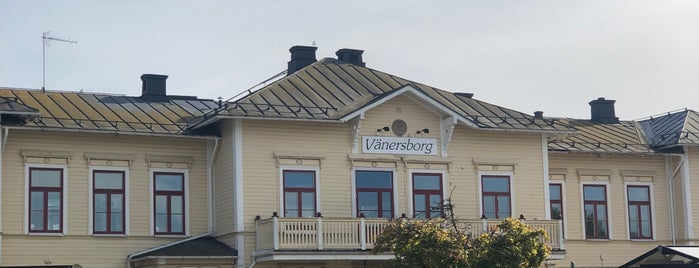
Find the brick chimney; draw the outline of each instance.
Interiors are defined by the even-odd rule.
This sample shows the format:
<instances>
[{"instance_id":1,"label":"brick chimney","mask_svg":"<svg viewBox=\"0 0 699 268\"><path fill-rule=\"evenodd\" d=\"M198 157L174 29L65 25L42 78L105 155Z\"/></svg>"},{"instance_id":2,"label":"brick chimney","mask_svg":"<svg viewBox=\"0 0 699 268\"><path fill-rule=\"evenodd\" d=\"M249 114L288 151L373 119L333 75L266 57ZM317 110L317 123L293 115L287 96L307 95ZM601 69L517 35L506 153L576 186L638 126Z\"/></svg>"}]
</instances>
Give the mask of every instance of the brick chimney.
<instances>
[{"instance_id":1,"label":"brick chimney","mask_svg":"<svg viewBox=\"0 0 699 268\"><path fill-rule=\"evenodd\" d=\"M292 74L317 61L315 53L318 47L306 46L294 46L289 49L291 53L291 59L288 63L287 76Z\"/></svg>"},{"instance_id":2,"label":"brick chimney","mask_svg":"<svg viewBox=\"0 0 699 268\"><path fill-rule=\"evenodd\" d=\"M588 103L591 107L591 119L593 122L605 124L619 124L619 119L615 115L615 110L614 106L615 100L606 100L605 98L601 97Z\"/></svg>"}]
</instances>

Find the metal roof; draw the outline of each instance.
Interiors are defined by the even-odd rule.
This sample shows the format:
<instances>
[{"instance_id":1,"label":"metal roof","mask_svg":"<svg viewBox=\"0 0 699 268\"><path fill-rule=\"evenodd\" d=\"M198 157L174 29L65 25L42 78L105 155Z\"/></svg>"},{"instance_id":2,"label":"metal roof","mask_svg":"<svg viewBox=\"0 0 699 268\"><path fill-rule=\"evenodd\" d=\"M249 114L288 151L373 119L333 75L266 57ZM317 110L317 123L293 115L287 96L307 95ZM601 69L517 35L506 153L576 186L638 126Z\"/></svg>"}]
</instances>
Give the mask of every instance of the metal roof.
<instances>
[{"instance_id":1,"label":"metal roof","mask_svg":"<svg viewBox=\"0 0 699 268\"><path fill-rule=\"evenodd\" d=\"M210 236L204 236L183 241L179 241L171 244L163 246L151 251L147 251L130 256L131 259L134 259L153 256L174 257L201 257L205 256L210 257L237 257L238 251L221 242Z\"/></svg>"},{"instance_id":2,"label":"metal roof","mask_svg":"<svg viewBox=\"0 0 699 268\"><path fill-rule=\"evenodd\" d=\"M621 121L617 124L606 124L595 122L590 120L570 119L561 119L560 123L566 124L578 130L577 134L556 136L549 138L549 142L548 146L550 151L576 152L595 153L618 153L640 154L655 153L655 151L650 148L635 122L631 121Z\"/></svg>"},{"instance_id":3,"label":"metal roof","mask_svg":"<svg viewBox=\"0 0 699 268\"><path fill-rule=\"evenodd\" d=\"M5 114L28 115L37 115L40 113L36 109L29 107L18 102L4 97L0 97L0 113Z\"/></svg>"},{"instance_id":4,"label":"metal roof","mask_svg":"<svg viewBox=\"0 0 699 268\"><path fill-rule=\"evenodd\" d=\"M530 115L474 99L470 93L452 93L372 69L351 64L330 58L325 58L235 101L227 104L228 108L208 114L203 119L192 126L196 128L209 123L219 118L246 118L294 120L343 121L345 116L382 99L395 97L395 93L407 86L414 87L420 94L419 101L434 102L465 119L470 125L480 129L515 130L549 132L573 132L573 129L552 119L537 119Z\"/></svg>"},{"instance_id":5,"label":"metal roof","mask_svg":"<svg viewBox=\"0 0 699 268\"><path fill-rule=\"evenodd\" d=\"M699 267L699 247L695 246L669 246L659 245L659 246L624 264L618 267L622 268L645 267Z\"/></svg>"},{"instance_id":6,"label":"metal roof","mask_svg":"<svg viewBox=\"0 0 699 268\"><path fill-rule=\"evenodd\" d=\"M699 144L699 112L686 109L681 111L648 118L639 122L645 133L652 147L661 149L681 145L695 145Z\"/></svg>"},{"instance_id":7,"label":"metal roof","mask_svg":"<svg viewBox=\"0 0 699 268\"><path fill-rule=\"evenodd\" d=\"M10 88L0 88L0 101L5 100L4 104L0 102L0 110L6 107L23 110L39 112L37 116L31 118L22 126L29 128L108 132L135 134L181 135L187 130L188 121L216 108L218 104L212 100L204 100L193 97L171 96L156 99L144 97L134 97L107 94L55 91L46 91Z\"/></svg>"}]
</instances>

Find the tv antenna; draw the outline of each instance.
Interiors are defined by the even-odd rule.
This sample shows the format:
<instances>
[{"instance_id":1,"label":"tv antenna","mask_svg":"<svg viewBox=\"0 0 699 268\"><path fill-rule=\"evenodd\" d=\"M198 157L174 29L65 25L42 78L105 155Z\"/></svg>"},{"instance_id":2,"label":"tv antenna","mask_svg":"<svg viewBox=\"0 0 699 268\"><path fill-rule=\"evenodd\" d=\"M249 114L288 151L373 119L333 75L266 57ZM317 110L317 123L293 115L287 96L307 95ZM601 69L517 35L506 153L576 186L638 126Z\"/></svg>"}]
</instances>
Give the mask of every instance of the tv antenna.
<instances>
[{"instance_id":1,"label":"tv antenna","mask_svg":"<svg viewBox=\"0 0 699 268\"><path fill-rule=\"evenodd\" d=\"M62 42L69 43L79 43L76 41L67 39L51 35L51 31L47 31L42 34L42 92L45 92L45 51L46 47L50 46L52 41Z\"/></svg>"}]
</instances>

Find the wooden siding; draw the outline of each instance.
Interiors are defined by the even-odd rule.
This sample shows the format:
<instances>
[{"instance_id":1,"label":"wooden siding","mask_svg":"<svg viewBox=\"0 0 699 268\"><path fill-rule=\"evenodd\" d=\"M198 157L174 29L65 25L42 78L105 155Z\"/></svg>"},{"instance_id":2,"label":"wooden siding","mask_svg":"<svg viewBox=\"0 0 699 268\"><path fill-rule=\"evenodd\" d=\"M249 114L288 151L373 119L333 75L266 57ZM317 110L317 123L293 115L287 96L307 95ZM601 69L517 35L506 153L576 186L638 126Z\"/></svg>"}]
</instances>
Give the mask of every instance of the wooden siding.
<instances>
[{"instance_id":1,"label":"wooden siding","mask_svg":"<svg viewBox=\"0 0 699 268\"><path fill-rule=\"evenodd\" d=\"M151 179L146 154L188 156L193 159L189 171L188 229L191 236L207 232L208 228L206 153L206 141L202 139L174 138L40 131L10 130L3 158L3 185L2 189L3 217L3 265L41 265L44 259L52 259L54 264L70 264L77 263L85 267L124 267L126 255L152 247L178 240L183 238L157 238L150 236L150 227L152 222L149 184ZM68 194L63 207L67 210L67 232L65 236L25 235L25 170L24 159L20 154L20 150L47 150L67 152L72 156L67 166L66 187ZM129 234L125 237L89 236L89 218L88 211L90 190L88 186L90 175L85 154L94 152L132 154L134 157L129 168L129 186L128 190L130 206Z\"/></svg>"},{"instance_id":2,"label":"wooden siding","mask_svg":"<svg viewBox=\"0 0 699 268\"><path fill-rule=\"evenodd\" d=\"M222 134L218 147L214 165L214 194L215 198L214 202L215 210L215 230L217 236L226 234L232 232L234 227L234 202L235 196L234 192L233 171L234 164L233 151L232 120L226 120L221 122L220 126Z\"/></svg>"},{"instance_id":3,"label":"wooden siding","mask_svg":"<svg viewBox=\"0 0 699 268\"><path fill-rule=\"evenodd\" d=\"M562 265L575 261L577 267L598 267L603 260L605 267L616 267L660 244L668 243L671 238L670 233L668 206L668 194L664 156L642 156L598 154L574 154L552 153L549 157L550 169L555 170L565 170L565 174L551 174L555 175L565 175L565 182L563 191L566 233L566 253L565 260L556 262ZM652 184L654 213L652 217L655 227L653 231L656 240L644 240L636 241L628 239L628 218L626 208L626 192L624 182L632 183L636 182L636 177L622 176L625 170L643 171L647 173L654 172ZM600 182L607 179L603 173L609 174L608 197L607 195L608 216L611 222L609 228L611 235L610 239L599 240L588 240L584 238L584 232L581 193L581 182ZM647 181L641 177L640 181Z\"/></svg>"},{"instance_id":4,"label":"wooden siding","mask_svg":"<svg viewBox=\"0 0 699 268\"><path fill-rule=\"evenodd\" d=\"M440 156L402 156L366 154L352 154L351 133L350 123L341 124L306 122L272 122L265 120L244 120L243 136L245 207L245 232L255 233L254 217L258 215L267 219L274 212L282 213L279 198L280 183L278 162L275 158L275 152L296 152L300 155L310 155L321 157L321 161L308 161L299 156L299 166L310 167L318 166L320 182L320 210L324 217L354 217L351 180L353 167L372 167L372 159L394 158L390 163L377 163L376 167L382 167L394 170L397 183L394 187L397 201L393 206L397 215L404 213L410 215L409 171L438 171L444 174L444 189L447 194L454 188L453 198L459 218L480 218L479 183L479 173L506 172L512 173L513 201L514 206L513 217L523 213L528 219L545 219L546 204L544 198L542 142L541 134L533 133L486 131L474 130L460 125L455 128L447 159ZM440 122L441 116L410 97L399 96L367 112L361 124L359 146L361 146L361 136L377 135L376 129L390 126L395 119L403 119L407 124L406 136L441 139ZM255 236L246 237L246 256L250 256L255 246ZM430 129L430 134L416 134L416 130ZM362 158L351 163L349 156ZM430 165L419 164L421 160L429 160ZM391 132L384 136L395 136Z\"/></svg>"}]
</instances>

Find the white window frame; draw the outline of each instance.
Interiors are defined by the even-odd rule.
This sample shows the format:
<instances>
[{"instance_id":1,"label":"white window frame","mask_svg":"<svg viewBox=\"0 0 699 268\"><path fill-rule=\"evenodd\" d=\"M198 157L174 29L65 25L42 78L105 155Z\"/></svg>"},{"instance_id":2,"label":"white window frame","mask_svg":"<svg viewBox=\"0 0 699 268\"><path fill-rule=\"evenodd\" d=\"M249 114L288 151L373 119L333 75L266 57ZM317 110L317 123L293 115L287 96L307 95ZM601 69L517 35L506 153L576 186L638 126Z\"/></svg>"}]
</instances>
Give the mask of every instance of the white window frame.
<instances>
[{"instance_id":1,"label":"white window frame","mask_svg":"<svg viewBox=\"0 0 699 268\"><path fill-rule=\"evenodd\" d=\"M162 168L149 168L149 203L150 213L149 218L150 232L150 236L161 237L185 237L190 236L190 206L189 187L190 189L189 180L189 169ZM184 187L185 209L184 207L185 215L184 223L185 225L185 235L169 235L155 234L154 197L154 173L158 173L156 172L183 173L184 175Z\"/></svg>"},{"instance_id":2,"label":"white window frame","mask_svg":"<svg viewBox=\"0 0 699 268\"><path fill-rule=\"evenodd\" d=\"M385 168L353 167L351 170L351 176L352 198L352 204L351 208L352 208L350 215L353 217L359 217L354 213L357 212L356 175L356 171L385 171L392 172L392 190L393 214L393 218L398 218L400 214L398 214L399 208L397 188L397 172L395 168Z\"/></svg>"},{"instance_id":3,"label":"white window frame","mask_svg":"<svg viewBox=\"0 0 699 268\"><path fill-rule=\"evenodd\" d=\"M69 177L68 174L68 169L67 165L57 164L45 164L25 163L25 176L24 199L24 234L43 236L62 236L68 234L68 199L67 201L68 193L67 182ZM63 178L62 179L62 205L61 203L62 211L62 233L56 233L30 232L29 227L29 194L30 168L45 168L62 169Z\"/></svg>"},{"instance_id":4,"label":"white window frame","mask_svg":"<svg viewBox=\"0 0 699 268\"><path fill-rule=\"evenodd\" d=\"M515 190L515 177L513 172L486 171L478 171L477 187L478 211L479 211L478 215L480 216L484 215L483 206L482 182L483 176L508 176L510 181L509 180L510 194L510 205L511 213L510 217L515 218L519 215L516 213ZM504 220L503 218L498 220Z\"/></svg>"},{"instance_id":5,"label":"white window frame","mask_svg":"<svg viewBox=\"0 0 699 268\"><path fill-rule=\"evenodd\" d=\"M96 236L128 236L130 232L129 224L130 220L129 175L129 167L94 166L89 166L88 199L88 234ZM124 172L124 234L94 234L94 217L93 213L94 207L93 201L94 195L94 171L117 171Z\"/></svg>"},{"instance_id":6,"label":"white window frame","mask_svg":"<svg viewBox=\"0 0 699 268\"><path fill-rule=\"evenodd\" d=\"M581 240L600 241L605 241L612 240L613 238L612 210L611 189L611 185L608 180L606 181L581 181L579 185L580 196L581 220ZM584 185L604 185L606 194L606 206L607 218L608 238L587 238L586 235L585 223L584 198ZM611 179L611 177L608 178Z\"/></svg>"},{"instance_id":7,"label":"white window frame","mask_svg":"<svg viewBox=\"0 0 699 268\"><path fill-rule=\"evenodd\" d=\"M655 204L653 184L652 182L624 182L624 205L626 218L625 222L626 230L626 236L627 240L636 241L652 241L656 240L656 221ZM651 217L651 225L652 239L640 239L636 238L632 239L630 237L629 221L628 200L628 186L648 186L649 188Z\"/></svg>"},{"instance_id":8,"label":"white window frame","mask_svg":"<svg viewBox=\"0 0 699 268\"><path fill-rule=\"evenodd\" d=\"M322 213L321 207L320 182L320 168L316 166L304 166L284 165L280 165L279 168L279 217L284 217L284 179L284 171L313 171L315 174L315 199L316 213L320 212Z\"/></svg>"},{"instance_id":9,"label":"white window frame","mask_svg":"<svg viewBox=\"0 0 699 268\"><path fill-rule=\"evenodd\" d=\"M413 174L440 174L441 178L442 198L442 203L447 199L446 194L446 185L447 185L446 181L447 179L446 174L447 174L445 170L421 169L409 169L408 172L408 179L406 183L408 191L408 217L415 218L414 211L414 204L413 181Z\"/></svg>"},{"instance_id":10,"label":"white window frame","mask_svg":"<svg viewBox=\"0 0 699 268\"><path fill-rule=\"evenodd\" d=\"M551 184L560 184L561 186L561 198L562 202L563 218L562 223L563 221L563 237L564 239L568 239L569 233L568 228L569 224L566 223L568 219L568 209L566 209L567 202L566 198L567 194L565 193L566 191L566 181L564 180L549 180L549 182L547 186ZM547 205L550 210L550 196L549 194L549 198L547 201Z\"/></svg>"}]
</instances>

